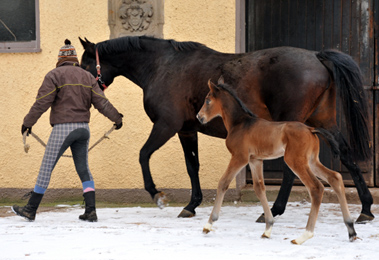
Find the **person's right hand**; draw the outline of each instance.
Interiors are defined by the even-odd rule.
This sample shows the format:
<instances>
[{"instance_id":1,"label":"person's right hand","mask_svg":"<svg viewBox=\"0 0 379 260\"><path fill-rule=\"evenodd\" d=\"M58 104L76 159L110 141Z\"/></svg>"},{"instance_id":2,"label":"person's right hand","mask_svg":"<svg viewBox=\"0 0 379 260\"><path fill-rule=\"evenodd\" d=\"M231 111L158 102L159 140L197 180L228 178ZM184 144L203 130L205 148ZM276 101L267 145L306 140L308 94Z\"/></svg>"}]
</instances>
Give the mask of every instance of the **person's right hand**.
<instances>
[{"instance_id":1,"label":"person's right hand","mask_svg":"<svg viewBox=\"0 0 379 260\"><path fill-rule=\"evenodd\" d=\"M113 124L116 126L115 129L115 130L119 130L123 125L122 119L121 122L117 124L118 123ZM120 113L121 118L123 118L123 114Z\"/></svg>"}]
</instances>

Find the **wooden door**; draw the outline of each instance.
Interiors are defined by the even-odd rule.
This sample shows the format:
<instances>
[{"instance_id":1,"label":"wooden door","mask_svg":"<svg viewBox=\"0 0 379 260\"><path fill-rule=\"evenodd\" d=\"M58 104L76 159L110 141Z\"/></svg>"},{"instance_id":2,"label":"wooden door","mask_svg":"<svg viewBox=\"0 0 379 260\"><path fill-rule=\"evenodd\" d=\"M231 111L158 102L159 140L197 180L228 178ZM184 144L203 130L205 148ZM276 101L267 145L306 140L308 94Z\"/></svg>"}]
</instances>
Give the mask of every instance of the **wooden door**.
<instances>
[{"instance_id":1,"label":"wooden door","mask_svg":"<svg viewBox=\"0 0 379 260\"><path fill-rule=\"evenodd\" d=\"M359 65L364 76L366 92L369 100L369 110L373 119L377 109L373 99L373 87L377 81L375 74L376 59L375 50L377 46L374 36L374 7L378 7L378 0L245 0L246 16L246 51L251 51L280 46L293 46L317 51L330 48L337 49L352 56ZM320 158L324 165L342 173L347 186L354 184L346 168L340 163L339 159L334 159L327 145L322 144ZM265 162L265 178L268 183L280 183L282 178L282 164L275 160ZM366 181L369 186L374 186L374 159L370 162L360 164ZM338 124L344 136L347 137L343 110L339 99L337 99L337 118ZM371 134L373 134L373 122L377 122L377 120L371 120ZM249 175L246 180L249 181Z\"/></svg>"}]
</instances>

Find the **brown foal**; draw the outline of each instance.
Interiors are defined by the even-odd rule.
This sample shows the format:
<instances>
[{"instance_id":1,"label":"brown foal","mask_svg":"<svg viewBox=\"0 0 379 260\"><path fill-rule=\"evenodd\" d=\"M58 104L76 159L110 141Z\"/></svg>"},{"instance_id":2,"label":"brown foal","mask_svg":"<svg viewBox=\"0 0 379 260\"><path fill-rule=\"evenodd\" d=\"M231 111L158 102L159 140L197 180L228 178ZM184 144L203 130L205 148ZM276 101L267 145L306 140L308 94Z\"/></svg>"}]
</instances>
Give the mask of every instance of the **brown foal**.
<instances>
[{"instance_id":1,"label":"brown foal","mask_svg":"<svg viewBox=\"0 0 379 260\"><path fill-rule=\"evenodd\" d=\"M263 160L278 158L284 156L284 160L291 170L298 176L309 192L311 199L311 208L305 233L290 242L300 244L313 237L315 225L323 195L324 187L317 177L329 183L336 193L341 206L344 222L347 227L350 241L356 240L356 234L347 203L342 176L337 172L330 170L319 162L319 139L316 133L322 135L334 149L335 153L338 153L338 148L333 138L326 130L312 128L298 122L272 122L259 118L250 111L236 95L232 89L224 83L221 77L217 86L209 81L208 83L210 90L201 109L197 115L198 120L203 124L220 115L228 132L226 140L226 145L232 156L226 171L219 181L215 203L208 222L203 230L204 234L210 232L212 225L219 217L220 208L225 194L231 182L242 168L249 164L253 178L253 188L263 207L266 227L262 237L269 239L274 221L266 196L263 174Z\"/></svg>"}]
</instances>

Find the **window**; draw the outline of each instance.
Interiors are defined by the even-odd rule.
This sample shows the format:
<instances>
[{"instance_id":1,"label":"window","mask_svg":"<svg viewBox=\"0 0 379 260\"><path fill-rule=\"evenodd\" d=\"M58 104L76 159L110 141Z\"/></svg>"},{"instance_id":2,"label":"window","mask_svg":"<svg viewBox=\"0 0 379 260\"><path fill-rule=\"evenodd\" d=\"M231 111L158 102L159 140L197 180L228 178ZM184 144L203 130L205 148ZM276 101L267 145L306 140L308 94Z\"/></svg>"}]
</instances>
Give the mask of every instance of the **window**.
<instances>
[{"instance_id":1,"label":"window","mask_svg":"<svg viewBox=\"0 0 379 260\"><path fill-rule=\"evenodd\" d=\"M0 0L0 52L40 52L39 17L39 0Z\"/></svg>"}]
</instances>

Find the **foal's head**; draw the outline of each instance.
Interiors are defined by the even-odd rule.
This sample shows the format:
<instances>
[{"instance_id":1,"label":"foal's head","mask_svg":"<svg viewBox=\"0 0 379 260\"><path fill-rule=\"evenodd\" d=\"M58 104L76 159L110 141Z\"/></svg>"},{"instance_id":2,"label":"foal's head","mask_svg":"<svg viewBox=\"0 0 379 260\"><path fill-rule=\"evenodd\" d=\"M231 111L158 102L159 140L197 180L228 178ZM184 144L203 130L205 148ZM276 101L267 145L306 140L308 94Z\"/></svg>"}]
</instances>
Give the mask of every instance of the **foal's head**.
<instances>
[{"instance_id":1,"label":"foal's head","mask_svg":"<svg viewBox=\"0 0 379 260\"><path fill-rule=\"evenodd\" d=\"M221 116L222 106L218 97L220 91L218 87L210 80L208 82L208 86L210 90L206 97L203 105L196 117L200 122L201 124L205 124L209 122L209 121L218 116Z\"/></svg>"},{"instance_id":2,"label":"foal's head","mask_svg":"<svg viewBox=\"0 0 379 260\"><path fill-rule=\"evenodd\" d=\"M201 109L197 115L198 120L203 124L205 124L214 118L218 116L224 117L227 113L229 118L227 119L232 119L233 122L238 122L240 118L250 117L256 118L257 116L250 111L237 96L235 92L225 83L222 75L218 81L218 85L216 85L209 80L208 84L210 91L207 95L204 103ZM224 114L223 111L228 111ZM224 120L227 118L223 118Z\"/></svg>"}]
</instances>

